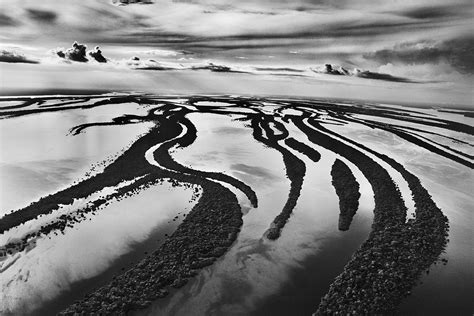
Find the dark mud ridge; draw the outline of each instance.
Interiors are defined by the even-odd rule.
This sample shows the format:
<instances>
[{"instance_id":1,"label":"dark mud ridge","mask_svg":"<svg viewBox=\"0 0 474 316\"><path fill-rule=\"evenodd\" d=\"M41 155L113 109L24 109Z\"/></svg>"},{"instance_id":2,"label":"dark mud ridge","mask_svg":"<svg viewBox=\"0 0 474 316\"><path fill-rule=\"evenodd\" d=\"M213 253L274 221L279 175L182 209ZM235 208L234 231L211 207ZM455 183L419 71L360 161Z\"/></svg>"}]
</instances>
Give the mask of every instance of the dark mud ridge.
<instances>
[{"instance_id":1,"label":"dark mud ridge","mask_svg":"<svg viewBox=\"0 0 474 316\"><path fill-rule=\"evenodd\" d=\"M390 157L334 132L349 123L390 133L402 140L469 168L473 168L472 157L447 143L466 144L462 137L455 138L454 134L474 135L472 126L431 116L413 109L407 110L356 103L335 103L322 100L217 96L194 96L190 97L135 95L111 96L17 99L23 104L11 106L0 104L0 118L6 119L46 112L91 109L95 107L126 103L146 106L148 115L123 114L107 122L89 123L71 128L71 135L78 134L96 126L112 126L153 122L157 125L106 166L103 172L85 177L82 181L54 194L46 196L24 208L11 212L0 219L0 234L46 214L56 214L61 204L70 205L76 199L89 197L107 187L116 187L115 192L90 202L83 208L61 215L20 239L0 246L0 255L9 256L34 246L35 240L51 234L68 233L68 228L86 219L93 220L93 216L113 199L119 200L166 180L175 184L203 188L197 203L176 230L160 247L125 273L115 276L108 284L98 284L98 288L63 311L62 315L87 314L122 314L149 306L155 299L165 296L171 288L180 288L203 267L208 266L225 253L236 239L242 224L242 213L235 194L220 183L226 183L244 193L253 206L257 208L257 196L250 186L232 176L217 172L205 172L186 167L173 160L170 152L175 147L182 148L194 143L198 131L186 115L192 113L206 113L229 116L246 124L256 141L280 153L290 182L287 201L262 238L274 240L280 237L296 206L303 186L307 165L297 156L303 154L317 166L321 156L317 148L323 148L345 159L358 168L370 184L374 193L374 220L369 237L354 254L341 273L333 282L317 308L315 303L316 315L348 314L365 315L395 313L400 302L418 282L422 273L438 260L447 243L448 221L416 176ZM339 230L347 230L358 207L359 185L347 165L337 159L331 171L334 186L340 202ZM415 203L416 218L406 220L406 207L396 184L377 159L382 160L402 176L408 185ZM450 137L436 134L445 140L442 144L423 136L435 134L429 127L451 131ZM151 161L145 155L151 147L156 148ZM212 102L216 105L200 106L199 101ZM292 137L295 127L300 135L299 140ZM379 123L382 118L399 124Z\"/></svg>"},{"instance_id":2,"label":"dark mud ridge","mask_svg":"<svg viewBox=\"0 0 474 316\"><path fill-rule=\"evenodd\" d=\"M179 288L185 284L189 278L197 274L197 270L212 264L219 257L225 253L228 248L234 241L242 224L240 207L234 194L223 186L209 181L200 181L204 192L198 203L192 210L177 229L157 251L147 257L134 267L123 274L115 278L107 285L86 296L83 300L79 301L60 313L60 315L91 314L110 314L119 315L149 306L153 300L167 295L169 287Z\"/></svg>"},{"instance_id":3,"label":"dark mud ridge","mask_svg":"<svg viewBox=\"0 0 474 316\"><path fill-rule=\"evenodd\" d=\"M339 204L340 212L338 228L342 231L347 231L349 228L353 217L356 213L359 205L360 192L359 191L359 185L356 179L353 175L349 167L337 158L332 167L331 173L332 177L332 183L339 198Z\"/></svg>"},{"instance_id":4,"label":"dark mud ridge","mask_svg":"<svg viewBox=\"0 0 474 316\"><path fill-rule=\"evenodd\" d=\"M403 166L387 156L376 152L341 136L337 137L383 160L400 173L409 185L415 205L416 218L405 221L406 209L401 200L399 190L383 168L361 151L353 152L350 146L338 141L333 143L344 157L354 162L368 179L372 186L375 201L374 220L369 238L353 256L342 272L332 283L328 292L322 299L315 315L342 314L366 315L391 314L395 313L402 299L411 293L411 288L416 285L421 275L432 263L437 261L446 246L449 226L447 218L435 204L426 190L422 186L418 178L406 170ZM310 132L322 137L337 136L313 121L313 126L324 132Z\"/></svg>"}]
</instances>

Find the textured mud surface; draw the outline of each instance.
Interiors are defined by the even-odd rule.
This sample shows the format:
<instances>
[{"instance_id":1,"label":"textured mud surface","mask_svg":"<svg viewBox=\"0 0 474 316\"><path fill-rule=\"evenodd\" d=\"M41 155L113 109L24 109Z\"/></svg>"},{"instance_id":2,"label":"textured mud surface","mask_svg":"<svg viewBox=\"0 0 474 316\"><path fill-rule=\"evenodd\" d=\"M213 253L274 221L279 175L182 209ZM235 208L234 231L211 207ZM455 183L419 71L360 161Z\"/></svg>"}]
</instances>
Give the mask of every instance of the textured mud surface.
<instances>
[{"instance_id":1,"label":"textured mud surface","mask_svg":"<svg viewBox=\"0 0 474 316\"><path fill-rule=\"evenodd\" d=\"M338 158L333 164L331 172L333 185L339 198L339 206L340 210L339 223L339 230L345 231L349 229L352 219L356 213L358 208L360 195L359 190L359 186L349 167L340 160Z\"/></svg>"},{"instance_id":2,"label":"textured mud surface","mask_svg":"<svg viewBox=\"0 0 474 316\"><path fill-rule=\"evenodd\" d=\"M241 208L234 193L222 184L227 184L245 195L253 207L258 207L258 197L249 185L227 174L189 169L172 158L172 148L183 148L193 143L200 133L186 116L191 113L209 113L228 116L244 122L255 140L280 153L290 183L287 200L280 213L269 225L264 237L270 240L278 239L295 209L304 183L307 165L298 156L303 155L316 164L322 158L316 147L333 152L357 167L370 184L374 193L375 210L371 233L332 284L320 303L314 301L316 314L382 314L395 312L403 297L408 295L423 272L437 261L447 243L448 221L417 177L394 159L333 131L328 126L358 124L395 135L402 139L469 168L473 168L472 155L451 147L448 142L472 146L464 140L423 129L432 128L474 136L474 127L462 123L428 116L421 112L353 103L336 103L316 100L219 96L164 97L147 95L85 97L4 99L0 104L0 118L7 119L46 112L82 109L126 103L134 103L147 109L147 115L125 114L104 122L89 123L71 128L71 136L96 127L153 122L155 126L97 174L87 176L81 181L63 190L44 197L24 208L13 211L0 219L0 234L47 214L54 215L61 205L72 204L75 199L87 198L109 187L117 188L111 193L104 194L74 212L57 217L21 238L0 246L2 260L33 247L37 238L59 233L86 219L85 214L95 214L113 198L120 198L139 193L143 189L165 180L181 185L203 189L198 202L174 233L155 251L133 267L63 311L65 315L77 313L122 314L148 306L154 300L167 294L170 287L179 288L201 268L210 265L227 251L238 235L242 222ZM359 184L347 165L337 158L332 170L333 183L340 200L339 230L347 230L358 207ZM407 210L397 185L386 170L386 164L396 171L407 183L415 205L415 217L407 220ZM305 143L290 137L290 128L296 129L307 137ZM8 105L12 101L21 102L15 105Z\"/></svg>"}]
</instances>

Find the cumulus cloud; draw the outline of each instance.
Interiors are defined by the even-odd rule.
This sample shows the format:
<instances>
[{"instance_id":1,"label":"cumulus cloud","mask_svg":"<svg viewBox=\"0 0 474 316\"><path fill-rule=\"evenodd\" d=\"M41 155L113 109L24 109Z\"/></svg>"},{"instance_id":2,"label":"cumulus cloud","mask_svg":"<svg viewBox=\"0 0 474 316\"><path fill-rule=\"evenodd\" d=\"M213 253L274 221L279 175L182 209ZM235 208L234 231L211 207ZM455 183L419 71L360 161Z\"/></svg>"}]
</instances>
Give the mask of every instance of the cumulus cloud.
<instances>
[{"instance_id":1,"label":"cumulus cloud","mask_svg":"<svg viewBox=\"0 0 474 316\"><path fill-rule=\"evenodd\" d=\"M86 45L80 44L76 42L72 43L72 47L67 49L68 50L60 49L56 50L55 53L61 58L62 58L73 61L80 62L88 62L88 60L86 56L86 49L87 49Z\"/></svg>"},{"instance_id":2,"label":"cumulus cloud","mask_svg":"<svg viewBox=\"0 0 474 316\"><path fill-rule=\"evenodd\" d=\"M90 51L88 52L89 56L90 56L95 60L100 63L106 63L107 61L107 60L102 54L102 52L99 47L100 46L96 46L94 51Z\"/></svg>"},{"instance_id":3,"label":"cumulus cloud","mask_svg":"<svg viewBox=\"0 0 474 316\"><path fill-rule=\"evenodd\" d=\"M56 49L54 52L58 57L71 61L80 62L88 62L89 60L87 57L87 55L91 57L94 60L100 63L106 63L108 59L103 56L102 52L98 46L94 47L96 48L86 53L87 47L86 45L74 42L71 47L66 50L63 48Z\"/></svg>"},{"instance_id":4,"label":"cumulus cloud","mask_svg":"<svg viewBox=\"0 0 474 316\"><path fill-rule=\"evenodd\" d=\"M408 42L396 45L391 48L379 50L372 53L365 54L363 58L374 60L382 64L386 64L390 63L394 64L398 63L405 64L437 64L443 62L450 64L455 69L461 73L474 74L474 59L471 57L474 50L474 36L471 35L441 42L430 41Z\"/></svg>"},{"instance_id":5,"label":"cumulus cloud","mask_svg":"<svg viewBox=\"0 0 474 316\"><path fill-rule=\"evenodd\" d=\"M241 49L243 55L248 52L266 49L282 49L304 51L335 50L340 45L353 46L352 50L345 53L354 55L334 62L341 62L352 57L359 58L363 53L384 47L390 47L399 40L429 38L443 30L443 37L467 28L467 17L458 15L461 9L456 7L457 3L471 3L467 0L453 0L448 2L439 0L417 0L406 2L330 0L244 0L237 2L229 0L190 0L156 1L148 6L138 4L151 1L127 0L93 0L71 1L42 0L40 8L47 13L30 12L28 21L24 21L26 10L31 7L31 2L17 3L6 0L0 0L3 11L16 21L23 21L16 32L2 34L7 41L27 40L33 37L52 42L73 37L85 41L112 44L137 44L140 49L144 47L163 48L163 51L156 51L157 56L170 47L177 51L185 49L207 58L219 58L231 49ZM62 27L50 28L47 33L29 20L54 18L55 13ZM10 18L3 23L13 23ZM111 5L115 3L129 5Z\"/></svg>"},{"instance_id":6,"label":"cumulus cloud","mask_svg":"<svg viewBox=\"0 0 474 316\"><path fill-rule=\"evenodd\" d=\"M24 63L37 64L40 62L39 61L32 59L31 59L27 57L22 54L12 51L2 50L0 50L0 62L13 63Z\"/></svg>"},{"instance_id":7,"label":"cumulus cloud","mask_svg":"<svg viewBox=\"0 0 474 316\"><path fill-rule=\"evenodd\" d=\"M91 59L101 63L105 63L109 61L113 66L139 70L172 71L187 70L200 71L205 70L213 72L230 73L268 74L268 71L275 75L293 75L296 73L301 76L311 76L311 72L320 74L357 77L361 78L397 82L403 82L407 83L416 81L400 76L395 76L388 73L377 72L357 69L349 70L341 66L333 65L329 63L318 67L306 69L296 68L281 64L277 66L266 66L238 65L226 63L222 64L206 61L195 63L181 63L177 61L168 62L158 61L154 59L142 59L138 56L134 56L129 59L115 60L109 60L103 56L101 49L97 46L93 51L86 52L87 48L85 45L74 42L71 48L66 50L60 49L55 51L56 55L66 60L81 62L89 62L88 55ZM162 50L153 50L148 54L167 56L168 53L164 54Z\"/></svg>"},{"instance_id":8,"label":"cumulus cloud","mask_svg":"<svg viewBox=\"0 0 474 316\"><path fill-rule=\"evenodd\" d=\"M333 67L331 64L325 64L325 71L327 74L340 75L350 75L349 71L344 68L341 65L338 69L334 68Z\"/></svg>"}]
</instances>

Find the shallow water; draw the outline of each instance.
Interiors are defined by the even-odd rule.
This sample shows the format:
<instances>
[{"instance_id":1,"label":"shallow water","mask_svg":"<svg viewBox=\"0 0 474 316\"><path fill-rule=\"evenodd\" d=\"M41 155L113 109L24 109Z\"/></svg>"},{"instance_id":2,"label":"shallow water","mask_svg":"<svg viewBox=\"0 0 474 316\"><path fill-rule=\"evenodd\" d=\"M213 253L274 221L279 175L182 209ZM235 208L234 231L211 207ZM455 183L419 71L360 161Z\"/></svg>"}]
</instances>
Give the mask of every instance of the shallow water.
<instances>
[{"instance_id":1,"label":"shallow water","mask_svg":"<svg viewBox=\"0 0 474 316\"><path fill-rule=\"evenodd\" d=\"M307 315L315 311L321 298L354 252L367 237L373 217L373 192L368 182L356 166L330 151L313 144L291 123L286 124L292 137L316 149L322 156L317 163L279 142L305 163L307 169L300 198L279 239L271 242L263 236L286 202L290 185L280 153L255 141L247 122L233 120L254 110L244 108L235 116L199 113L186 115L197 128L197 141L185 148L172 150L172 156L177 162L196 170L221 172L243 181L256 191L259 207L254 209L243 193L228 184L223 184L237 194L244 216L241 232L229 251L178 291L172 290L171 295L154 303L152 307L137 314L195 315ZM31 312L41 315L57 312L134 264L160 245L166 233L172 232L192 206L190 189L176 188L165 182L100 210L93 220L81 222L61 235L40 238L31 250L19 253L2 262L2 302L0 311ZM1 152L0 157L0 215L70 185L84 176L93 166L96 173L107 164L98 162L112 159L153 125L149 123L114 126L92 127L75 136L68 134L69 129L80 124L94 122L109 122L112 118L126 114L144 115L149 107L125 103L86 110L72 110L27 116L0 121ZM351 123L342 125L323 124L328 128L395 159L418 177L450 220L450 240L444 256L449 264L433 266L401 307L402 313L420 313L441 314L453 311L464 313L470 309L470 294L472 290L472 216L469 211L474 204L471 189L474 185L474 177L471 170L403 140L392 134ZM360 185L361 196L359 209L348 232L338 231L338 198L331 183L330 170L336 158L343 160L351 169ZM54 216L73 211L86 201L76 200L74 206L65 206L53 214L23 224L2 235L2 242L20 237ZM410 214L414 207L409 188L401 176L381 160L368 154L385 169L399 186ZM198 107L227 106L218 102L198 102ZM444 117L443 113L428 109L415 109L428 114ZM277 108L270 103L262 111L270 115ZM283 114L301 115L300 110L284 109Z\"/></svg>"},{"instance_id":2,"label":"shallow water","mask_svg":"<svg viewBox=\"0 0 474 316\"><path fill-rule=\"evenodd\" d=\"M188 115L198 130L198 137L195 143L174 155L176 160L195 169L228 173L249 184L257 193L260 205L255 209L245 209L244 224L237 240L229 251L213 265L205 269L178 292L165 299L159 300L150 308L137 314L154 315L158 314L175 315L243 315L267 309L272 302L281 298L279 293L285 290L288 283L296 282L293 276L303 273L314 276L310 287L292 293L301 300L306 290L325 292L333 277L338 273L352 253L366 237L370 228L371 212L373 208L372 192L368 183L359 172L355 173L361 184L360 208L352 224L355 228L346 233L338 231L338 200L331 183L330 169L336 157L334 153L315 146L322 155L322 159L315 163L299 153L293 152L307 164L307 171L302 193L294 210L279 239L273 242L262 238L275 216L279 214L286 200L290 182L285 179L284 165L280 154L276 151L268 149L253 140L250 129L244 127L242 122L232 122L230 117L208 114ZM300 301L301 309L312 310L317 305L317 296ZM329 252L328 258L337 258L340 265L335 265L319 256L320 251ZM290 135L301 141L305 141L301 133L293 128ZM272 309L272 314L283 315L288 313L287 307L278 311ZM240 194L241 204L249 208L248 201Z\"/></svg>"},{"instance_id":3,"label":"shallow water","mask_svg":"<svg viewBox=\"0 0 474 316\"><path fill-rule=\"evenodd\" d=\"M5 281L2 285L2 313L6 313L10 310L14 314L30 312L43 305L41 312L57 312L96 287L108 281L123 268L128 268L145 256L144 251L151 252L164 240L164 234L172 232L192 206L189 202L192 196L192 189L175 188L165 181L163 184L149 188L139 194L121 201L120 203L115 202L98 211L93 221L86 220L64 231L64 235L61 234L38 238L35 248L26 253L17 253L15 260L15 267L2 272L2 277ZM93 278L93 282L83 282ZM179 221L173 220L178 215ZM47 302L57 298L53 303Z\"/></svg>"},{"instance_id":4,"label":"shallow water","mask_svg":"<svg viewBox=\"0 0 474 316\"><path fill-rule=\"evenodd\" d=\"M470 313L472 308L472 295L474 288L472 264L474 264L474 257L472 253L472 230L473 220L471 212L474 201L471 193L474 186L474 175L470 169L419 147L409 144L396 136L382 132L370 133L363 128L345 128L333 127L332 129L343 135L350 137L358 142L369 146L379 152L388 154L397 161L405 166L407 170L418 176L422 184L428 191L438 206L448 218L450 226L448 244L442 257L448 260L446 266L440 263L431 266L429 273L424 275L421 280L422 283L414 288L411 295L401 304L401 312L405 314L423 314L440 315L450 313L462 315ZM416 109L422 111L425 109Z\"/></svg>"},{"instance_id":5,"label":"shallow water","mask_svg":"<svg viewBox=\"0 0 474 316\"><path fill-rule=\"evenodd\" d=\"M195 204L191 199L193 195L192 189L181 187L173 187L171 183L164 182L141 192L137 195L108 206L100 212L110 212L99 219L93 218L99 227L97 238L101 239L106 235L105 241L101 241L97 247L100 252L100 256L95 256L89 271L90 275L70 284L68 289L54 300L35 313L39 315L58 312L97 287L107 283L114 277L133 267L137 263L158 248L165 240L168 235L172 234ZM96 270L99 265L95 264L103 258L107 259L107 263L102 271ZM94 272L96 276L90 277ZM88 229L93 229L90 225Z\"/></svg>"},{"instance_id":6,"label":"shallow water","mask_svg":"<svg viewBox=\"0 0 474 316\"><path fill-rule=\"evenodd\" d=\"M39 315L56 313L97 286L108 281L124 267L128 268L145 256L144 251L151 252L163 241L166 233L172 233L192 205L190 200L193 193L191 189L175 188L166 182L117 203L113 203L98 212L93 221L87 219L62 233L39 237L30 251L20 253L0 262L2 276L0 314L32 313ZM0 121L1 150L0 155L0 216L16 208L22 207L42 196L56 192L72 184L93 169L92 174L99 171L153 125L149 123L118 126L93 127L78 135L69 135L69 129L77 125L92 122L106 122L118 115L143 111L135 104L122 104L87 110L72 110L26 116ZM84 206L87 200L98 199L96 194L83 201L77 200L74 205L65 207L51 215L43 216L14 228L1 236L2 244L21 237L62 214L66 214ZM172 221L179 212L180 218Z\"/></svg>"},{"instance_id":7,"label":"shallow water","mask_svg":"<svg viewBox=\"0 0 474 316\"><path fill-rule=\"evenodd\" d=\"M430 193L437 204L448 218L450 226L449 235L449 243L442 257L449 261L446 265L439 263L431 268L428 274L422 278L422 284L414 288L411 295L401 305L401 312L468 315L472 314L472 293L474 293L474 255L472 250L473 240L472 228L474 223L472 212L474 201L472 190L474 186L474 175L472 170L460 165L455 165L438 156L428 153L421 153L414 158L407 155L405 162L407 169L418 175L423 184Z\"/></svg>"},{"instance_id":8,"label":"shallow water","mask_svg":"<svg viewBox=\"0 0 474 316\"><path fill-rule=\"evenodd\" d=\"M46 113L1 120L0 125L0 216L13 209L23 207L41 197L55 192L82 178L93 166L96 172L106 165L97 163L112 159L141 135L147 132L154 124L146 123L129 125L93 127L82 133L74 136L69 133L70 129L81 124L93 122L109 122L113 117L137 110L137 105L127 104L123 105L110 105L103 108L97 108L89 110L74 110Z\"/></svg>"}]
</instances>

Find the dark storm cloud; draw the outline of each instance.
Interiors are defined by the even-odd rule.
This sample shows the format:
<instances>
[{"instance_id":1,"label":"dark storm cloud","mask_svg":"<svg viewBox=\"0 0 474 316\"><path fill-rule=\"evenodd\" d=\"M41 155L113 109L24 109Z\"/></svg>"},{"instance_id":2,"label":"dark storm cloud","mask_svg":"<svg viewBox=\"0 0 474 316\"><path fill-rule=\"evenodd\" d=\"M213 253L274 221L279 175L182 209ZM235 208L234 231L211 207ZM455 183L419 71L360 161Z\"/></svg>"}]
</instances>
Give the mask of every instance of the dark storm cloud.
<instances>
[{"instance_id":1,"label":"dark storm cloud","mask_svg":"<svg viewBox=\"0 0 474 316\"><path fill-rule=\"evenodd\" d=\"M473 56L474 48L474 36L466 36L438 43L431 41L426 41L414 43L404 43L389 49L385 49L364 55L364 58L371 59L383 64L392 63L415 64L435 64L441 62L445 62L449 64L459 72L463 73L474 74L474 60Z\"/></svg>"},{"instance_id":2,"label":"dark storm cloud","mask_svg":"<svg viewBox=\"0 0 474 316\"><path fill-rule=\"evenodd\" d=\"M0 50L0 62L13 63L23 63L38 64L39 62L35 60L27 58L27 57L23 55L16 52L9 51L5 50Z\"/></svg>"},{"instance_id":3,"label":"dark storm cloud","mask_svg":"<svg viewBox=\"0 0 474 316\"><path fill-rule=\"evenodd\" d=\"M5 14L0 12L0 26L13 26L17 25L17 23L14 19L9 16Z\"/></svg>"},{"instance_id":4,"label":"dark storm cloud","mask_svg":"<svg viewBox=\"0 0 474 316\"><path fill-rule=\"evenodd\" d=\"M38 22L47 23L53 23L55 22L57 18L57 14L53 11L34 9L26 9L27 12L29 17L34 20Z\"/></svg>"}]
</instances>

